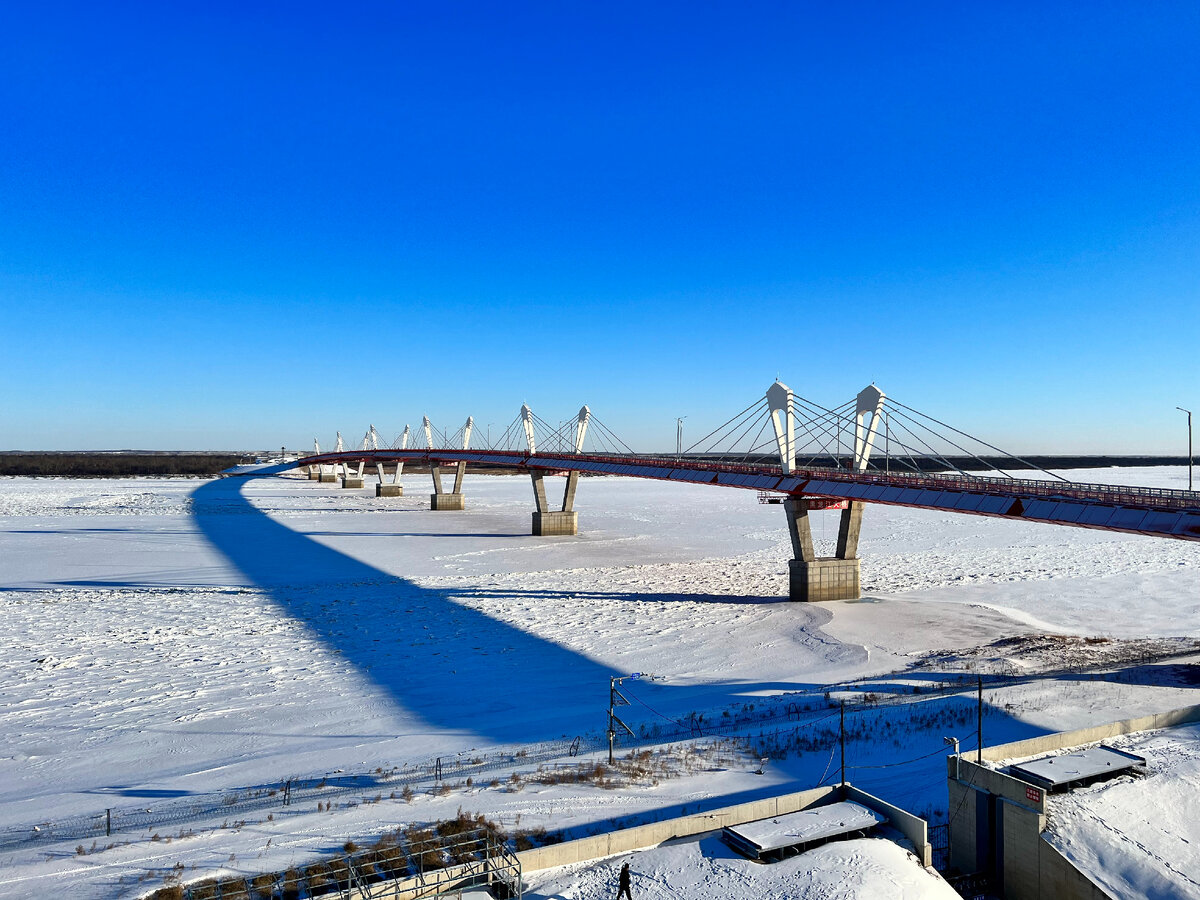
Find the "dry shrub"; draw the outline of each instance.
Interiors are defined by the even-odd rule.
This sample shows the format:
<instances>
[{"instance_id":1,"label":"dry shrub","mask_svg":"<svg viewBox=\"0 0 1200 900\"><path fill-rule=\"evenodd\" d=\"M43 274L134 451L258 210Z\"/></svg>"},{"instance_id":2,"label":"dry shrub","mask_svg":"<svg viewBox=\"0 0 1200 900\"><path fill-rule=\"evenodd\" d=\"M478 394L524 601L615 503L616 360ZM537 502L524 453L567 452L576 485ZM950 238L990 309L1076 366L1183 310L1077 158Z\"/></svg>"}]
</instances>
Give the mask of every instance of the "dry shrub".
<instances>
[{"instance_id":1,"label":"dry shrub","mask_svg":"<svg viewBox=\"0 0 1200 900\"><path fill-rule=\"evenodd\" d=\"M299 900L300 896L300 890L302 877L300 872L295 869L289 869L283 874L280 895L282 900Z\"/></svg>"},{"instance_id":2,"label":"dry shrub","mask_svg":"<svg viewBox=\"0 0 1200 900\"><path fill-rule=\"evenodd\" d=\"M219 882L220 900L251 900L246 884L244 879L230 879Z\"/></svg>"},{"instance_id":3,"label":"dry shrub","mask_svg":"<svg viewBox=\"0 0 1200 900\"><path fill-rule=\"evenodd\" d=\"M251 881L251 887L255 893L257 900L272 900L277 877L275 874L268 874L264 873L256 876Z\"/></svg>"}]
</instances>

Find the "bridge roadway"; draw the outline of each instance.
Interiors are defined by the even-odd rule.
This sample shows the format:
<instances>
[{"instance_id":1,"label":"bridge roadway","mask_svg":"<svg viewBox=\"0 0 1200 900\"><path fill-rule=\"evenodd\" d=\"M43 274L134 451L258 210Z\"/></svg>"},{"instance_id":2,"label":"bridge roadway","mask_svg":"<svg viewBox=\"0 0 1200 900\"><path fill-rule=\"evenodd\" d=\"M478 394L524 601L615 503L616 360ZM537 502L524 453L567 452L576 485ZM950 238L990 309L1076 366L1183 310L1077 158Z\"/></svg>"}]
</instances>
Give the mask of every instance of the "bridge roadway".
<instances>
[{"instance_id":1,"label":"bridge roadway","mask_svg":"<svg viewBox=\"0 0 1200 900\"><path fill-rule=\"evenodd\" d=\"M692 483L779 493L795 498L829 498L1046 523L1194 541L1200 541L1200 493L1151 488L927 473L890 473L871 470L861 472L832 468L798 468L786 476L779 465L759 464L750 465L699 458L525 452L508 450L382 449L320 454L296 460L292 467L338 464L415 462L440 466L461 462L480 467L500 467L544 474L573 471Z\"/></svg>"}]
</instances>

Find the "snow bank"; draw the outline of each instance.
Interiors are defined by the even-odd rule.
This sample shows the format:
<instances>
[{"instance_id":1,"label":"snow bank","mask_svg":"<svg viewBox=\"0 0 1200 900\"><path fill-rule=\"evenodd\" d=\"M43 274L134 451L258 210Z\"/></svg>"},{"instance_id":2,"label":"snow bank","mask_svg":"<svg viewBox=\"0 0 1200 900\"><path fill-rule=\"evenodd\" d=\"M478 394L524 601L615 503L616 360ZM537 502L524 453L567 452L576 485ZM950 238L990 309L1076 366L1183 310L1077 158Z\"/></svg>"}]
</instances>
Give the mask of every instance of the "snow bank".
<instances>
[{"instance_id":1,"label":"snow bank","mask_svg":"<svg viewBox=\"0 0 1200 900\"><path fill-rule=\"evenodd\" d=\"M849 900L958 900L958 895L938 875L922 868L911 854L889 840L866 838L831 843L777 863L765 864L750 861L734 853L715 836L695 841L683 841L632 854L624 854L600 861L529 874L525 879L527 900L607 900L615 896L619 870L624 862L630 863L632 893L635 898L683 900L815 900L834 897Z\"/></svg>"}]
</instances>

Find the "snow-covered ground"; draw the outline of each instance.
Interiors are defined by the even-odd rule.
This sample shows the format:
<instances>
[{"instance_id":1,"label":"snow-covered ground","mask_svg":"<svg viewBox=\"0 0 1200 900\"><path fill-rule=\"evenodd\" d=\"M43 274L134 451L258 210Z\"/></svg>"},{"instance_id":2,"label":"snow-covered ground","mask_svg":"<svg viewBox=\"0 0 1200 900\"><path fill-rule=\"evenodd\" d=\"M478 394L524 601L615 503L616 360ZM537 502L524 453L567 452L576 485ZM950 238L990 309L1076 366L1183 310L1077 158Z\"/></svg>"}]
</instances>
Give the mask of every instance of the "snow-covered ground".
<instances>
[{"instance_id":1,"label":"snow-covered ground","mask_svg":"<svg viewBox=\"0 0 1200 900\"><path fill-rule=\"evenodd\" d=\"M819 900L832 897L847 900L958 900L959 895L936 875L922 868L911 854L887 839L864 838L831 843L777 863L763 864L749 861L732 851L716 836L673 842L642 852L535 873L526 878L528 900L606 900L615 896L620 865L630 863L632 896L649 900Z\"/></svg>"},{"instance_id":2,"label":"snow-covered ground","mask_svg":"<svg viewBox=\"0 0 1200 900\"><path fill-rule=\"evenodd\" d=\"M1046 839L1113 896L1125 898L1200 898L1200 724L1118 737L1104 743L1147 758L1147 776L1123 776L1050 799Z\"/></svg>"},{"instance_id":3,"label":"snow-covered ground","mask_svg":"<svg viewBox=\"0 0 1200 900\"><path fill-rule=\"evenodd\" d=\"M530 535L531 490L526 477L468 476L466 512L430 512L428 476L405 477L405 498L384 499L292 477L250 479L0 480L0 830L136 804L156 805L235 786L276 784L294 774L372 769L600 732L604 729L610 675L642 671L660 678L628 686L638 701L626 714L645 723L747 708L780 693L903 669L927 651L953 651L958 660L1013 657L1019 669L1029 646L987 647L994 641L1029 633L1135 638L1200 637L1200 549L1196 544L913 510L869 507L862 535L864 601L810 606L785 602L788 543L781 507L759 505L753 492L615 478L581 480L579 537L538 539ZM44 883L79 884L85 897L135 893L134 873L176 863L260 871L401 822L452 816L457 806L552 827L583 829L608 818L809 786L830 773L828 750L793 753L756 777L757 763L686 775L634 791L547 785L518 792L483 788L319 813L307 807L217 833L197 822L194 837L114 848L34 847L3 852L0 896L30 896ZM1118 684L1067 679L989 692L988 743L1198 702L1200 692L1145 672ZM946 803L939 748L944 720L930 721L890 743L861 740L852 761L863 767L926 754L916 767L850 773L866 789L913 809ZM1185 487L1184 469L1109 469L1067 473L1075 480ZM814 514L818 552L832 552L837 514Z\"/></svg>"}]
</instances>

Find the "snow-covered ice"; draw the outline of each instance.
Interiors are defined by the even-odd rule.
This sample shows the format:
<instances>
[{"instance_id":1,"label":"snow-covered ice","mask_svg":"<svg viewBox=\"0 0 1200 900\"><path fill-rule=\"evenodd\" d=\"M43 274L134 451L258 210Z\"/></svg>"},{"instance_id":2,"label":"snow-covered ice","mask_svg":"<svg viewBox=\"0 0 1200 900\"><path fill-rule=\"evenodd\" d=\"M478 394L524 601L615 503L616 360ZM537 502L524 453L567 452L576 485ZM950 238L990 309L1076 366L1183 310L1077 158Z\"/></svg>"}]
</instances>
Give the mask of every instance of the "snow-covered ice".
<instances>
[{"instance_id":1,"label":"snow-covered ice","mask_svg":"<svg viewBox=\"0 0 1200 900\"><path fill-rule=\"evenodd\" d=\"M758 505L754 492L616 478L584 478L577 496L582 534L573 538L532 538L528 478L467 475L467 512L429 511L427 476L406 476L404 498L386 499L294 478L73 480L0 478L0 729L0 829L239 786L277 783L289 775L388 766L495 746L512 746L602 731L610 675L649 670L661 679L635 688L647 722L762 702L765 697L903 669L928 650L995 655L990 643L1029 632L1126 638L1200 636L1200 549L1190 543L896 508L868 507L862 537L864 601L810 606L785 602L788 543L781 507ZM1184 686L1055 682L996 691L995 740L1079 726L1195 702L1200 694ZM765 777L746 771L690 777L620 796L577 787L570 825L741 794L807 787L828 770L828 753L772 763ZM476 792L468 797L420 798L402 808L361 809L303 824L304 840L285 840L278 823L256 825L274 840L257 865L276 864L281 841L305 854L342 835L368 835L377 823L469 808L515 815L534 795ZM935 754L925 769L859 774L864 787L894 803L935 806L944 792ZM250 840L245 832L179 840L165 857L214 864ZM1069 472L1071 478L1173 487L1187 484L1184 468ZM124 855L123 876L146 864L132 850L114 849L52 864L55 879ZM813 514L819 552L829 552L836 535L836 513ZM136 889L105 875L81 879L100 898ZM22 878L49 871L39 851L9 859ZM555 828L571 801L558 786L541 821ZM20 887L0 873L0 896L24 896Z\"/></svg>"}]
</instances>

